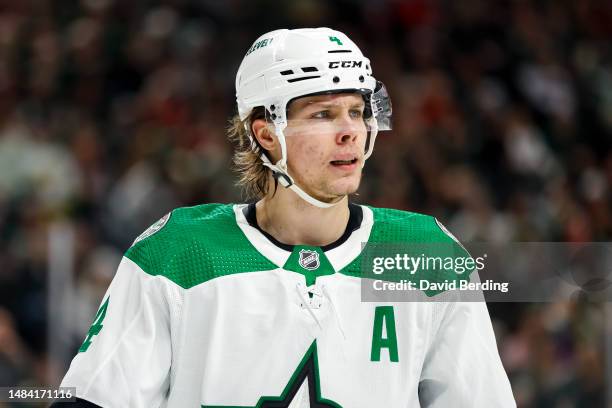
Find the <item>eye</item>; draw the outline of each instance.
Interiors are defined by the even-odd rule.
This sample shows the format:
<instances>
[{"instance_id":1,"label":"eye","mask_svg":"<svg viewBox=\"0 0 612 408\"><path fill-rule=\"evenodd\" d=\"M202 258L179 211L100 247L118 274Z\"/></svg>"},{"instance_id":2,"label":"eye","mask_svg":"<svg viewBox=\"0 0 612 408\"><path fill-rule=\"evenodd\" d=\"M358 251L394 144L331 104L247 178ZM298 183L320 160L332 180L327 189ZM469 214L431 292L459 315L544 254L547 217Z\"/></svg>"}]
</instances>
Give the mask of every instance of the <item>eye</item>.
<instances>
[{"instance_id":1,"label":"eye","mask_svg":"<svg viewBox=\"0 0 612 408\"><path fill-rule=\"evenodd\" d=\"M361 118L363 115L363 110L359 109L351 109L349 113L352 118Z\"/></svg>"},{"instance_id":2,"label":"eye","mask_svg":"<svg viewBox=\"0 0 612 408\"><path fill-rule=\"evenodd\" d=\"M312 118L321 119L326 119L330 118L330 111L328 110L321 110L323 111L319 111L311 115Z\"/></svg>"}]
</instances>

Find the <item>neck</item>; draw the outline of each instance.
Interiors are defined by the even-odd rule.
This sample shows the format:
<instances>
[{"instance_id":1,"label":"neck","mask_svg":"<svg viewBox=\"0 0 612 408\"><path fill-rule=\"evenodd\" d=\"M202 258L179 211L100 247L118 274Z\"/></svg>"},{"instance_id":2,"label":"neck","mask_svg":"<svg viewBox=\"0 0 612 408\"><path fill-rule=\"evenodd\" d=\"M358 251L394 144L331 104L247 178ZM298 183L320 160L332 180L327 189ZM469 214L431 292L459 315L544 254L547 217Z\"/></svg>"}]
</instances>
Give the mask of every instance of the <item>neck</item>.
<instances>
[{"instance_id":1,"label":"neck","mask_svg":"<svg viewBox=\"0 0 612 408\"><path fill-rule=\"evenodd\" d=\"M275 194L269 194L256 204L256 212L258 224L261 228L280 242L291 245L323 246L334 242L341 237L345 230L349 219L348 198L344 197L339 203L329 208L320 208L312 205L299 198L294 192L279 186Z\"/></svg>"}]
</instances>

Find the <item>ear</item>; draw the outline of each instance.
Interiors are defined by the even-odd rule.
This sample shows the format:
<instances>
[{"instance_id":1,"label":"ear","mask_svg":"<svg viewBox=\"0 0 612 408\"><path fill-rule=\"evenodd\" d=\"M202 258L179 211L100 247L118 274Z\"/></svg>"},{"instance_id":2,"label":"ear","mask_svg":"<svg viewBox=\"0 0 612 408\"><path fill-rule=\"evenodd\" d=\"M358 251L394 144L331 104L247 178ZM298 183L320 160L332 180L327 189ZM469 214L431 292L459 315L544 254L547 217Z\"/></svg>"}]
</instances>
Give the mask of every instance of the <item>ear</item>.
<instances>
[{"instance_id":1,"label":"ear","mask_svg":"<svg viewBox=\"0 0 612 408\"><path fill-rule=\"evenodd\" d=\"M280 149L277 139L273 132L270 131L268 124L265 119L255 119L251 125L252 133L261 147L267 151L269 157L270 157L274 160L278 160Z\"/></svg>"}]
</instances>

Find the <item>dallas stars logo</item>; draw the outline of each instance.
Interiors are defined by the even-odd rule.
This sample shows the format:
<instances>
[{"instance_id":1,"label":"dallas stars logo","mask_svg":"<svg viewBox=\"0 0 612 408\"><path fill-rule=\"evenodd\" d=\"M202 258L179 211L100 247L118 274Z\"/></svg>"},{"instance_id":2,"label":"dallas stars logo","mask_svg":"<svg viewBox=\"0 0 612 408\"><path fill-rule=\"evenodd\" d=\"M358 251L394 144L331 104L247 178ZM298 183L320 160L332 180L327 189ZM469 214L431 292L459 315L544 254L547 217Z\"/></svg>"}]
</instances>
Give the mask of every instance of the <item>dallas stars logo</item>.
<instances>
[{"instance_id":1,"label":"dallas stars logo","mask_svg":"<svg viewBox=\"0 0 612 408\"><path fill-rule=\"evenodd\" d=\"M298 391L306 381L308 385L309 399L309 408L342 408L342 406L335 402L321 397L320 382L318 366L316 339L309 348L292 376L283 390L280 396L264 396L260 398L255 406L249 407L227 406L218 406L202 405L202 408L287 408L294 399Z\"/></svg>"}]
</instances>

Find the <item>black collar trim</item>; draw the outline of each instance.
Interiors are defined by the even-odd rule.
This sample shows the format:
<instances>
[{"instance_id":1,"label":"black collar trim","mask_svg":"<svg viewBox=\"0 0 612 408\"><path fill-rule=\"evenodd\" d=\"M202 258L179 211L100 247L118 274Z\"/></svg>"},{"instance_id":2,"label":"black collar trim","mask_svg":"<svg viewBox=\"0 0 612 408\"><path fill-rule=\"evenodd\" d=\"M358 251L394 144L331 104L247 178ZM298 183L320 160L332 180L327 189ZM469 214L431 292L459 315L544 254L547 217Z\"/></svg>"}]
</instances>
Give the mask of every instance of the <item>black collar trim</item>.
<instances>
[{"instance_id":1,"label":"black collar trim","mask_svg":"<svg viewBox=\"0 0 612 408\"><path fill-rule=\"evenodd\" d=\"M332 243L321 247L324 252L329 251L338 247L344 243L350 236L353 232L360 228L363 218L363 210L360 205L349 203L349 219L345 230L341 237ZM294 245L286 244L279 241L260 227L257 221L256 212L256 207L255 203L251 203L243 208L243 213L249 225L260 231L268 240L281 249L292 252L294 248Z\"/></svg>"}]
</instances>

